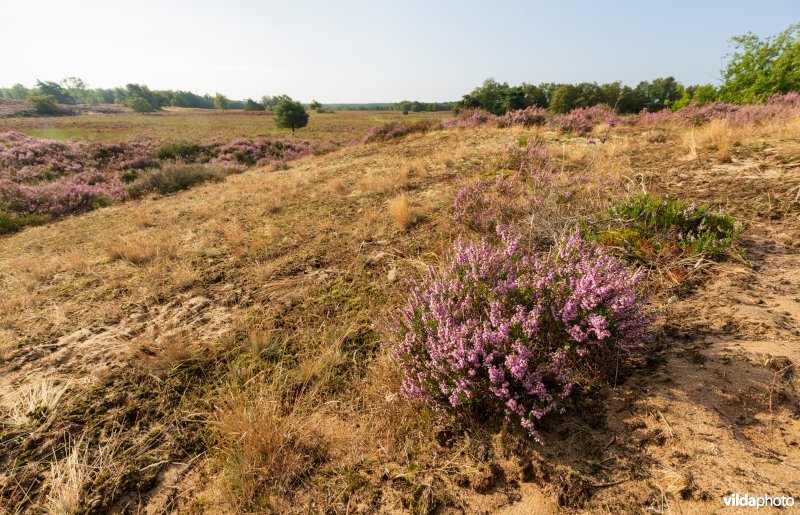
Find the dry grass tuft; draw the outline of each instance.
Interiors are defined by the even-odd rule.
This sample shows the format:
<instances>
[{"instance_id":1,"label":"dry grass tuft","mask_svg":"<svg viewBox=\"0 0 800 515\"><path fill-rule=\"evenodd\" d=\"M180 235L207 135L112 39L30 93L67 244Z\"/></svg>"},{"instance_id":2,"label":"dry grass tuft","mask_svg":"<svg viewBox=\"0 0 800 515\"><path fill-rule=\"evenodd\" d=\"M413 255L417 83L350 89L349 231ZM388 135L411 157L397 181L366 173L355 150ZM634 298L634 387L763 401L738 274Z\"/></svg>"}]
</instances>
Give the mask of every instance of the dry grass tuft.
<instances>
[{"instance_id":1,"label":"dry grass tuft","mask_svg":"<svg viewBox=\"0 0 800 515\"><path fill-rule=\"evenodd\" d=\"M12 332L4 329L0 329L0 362L8 360L11 356L16 347L16 342L14 336Z\"/></svg>"},{"instance_id":2,"label":"dry grass tuft","mask_svg":"<svg viewBox=\"0 0 800 515\"><path fill-rule=\"evenodd\" d=\"M91 449L91 454L88 444L81 439L71 445L67 444L67 453L64 459L50 463L51 474L50 489L44 501L45 512L52 515L58 515L75 512L80 505L82 488L91 479L103 473L112 471L115 467L115 459L116 445L112 444ZM115 440L112 436L111 441Z\"/></svg>"},{"instance_id":3,"label":"dry grass tuft","mask_svg":"<svg viewBox=\"0 0 800 515\"><path fill-rule=\"evenodd\" d=\"M400 194L391 200L389 204L389 211L395 223L400 229L404 231L411 225L413 214L408 195L404 194Z\"/></svg>"},{"instance_id":4,"label":"dry grass tuft","mask_svg":"<svg viewBox=\"0 0 800 515\"><path fill-rule=\"evenodd\" d=\"M219 404L215 425L218 436L218 445L222 458L221 490L226 501L234 512L251 511L267 505L273 496L280 496L288 485L300 479L311 470L321 457L321 440L314 417L309 416L307 410L301 408L299 401L286 407L282 397L289 375L279 368L272 371L270 383L252 382L244 386L230 384L224 389L225 393Z\"/></svg>"},{"instance_id":5,"label":"dry grass tuft","mask_svg":"<svg viewBox=\"0 0 800 515\"><path fill-rule=\"evenodd\" d=\"M343 196L347 195L349 192L346 183L340 178L333 178L327 182L327 186L330 191L336 194Z\"/></svg>"},{"instance_id":6,"label":"dry grass tuft","mask_svg":"<svg viewBox=\"0 0 800 515\"><path fill-rule=\"evenodd\" d=\"M105 249L109 257L113 260L123 260L135 265L141 265L162 258L170 258L175 256L176 252L175 242L165 233L155 238L144 233L139 233L125 237L118 237L107 245Z\"/></svg>"},{"instance_id":7,"label":"dry grass tuft","mask_svg":"<svg viewBox=\"0 0 800 515\"><path fill-rule=\"evenodd\" d=\"M34 421L51 417L56 411L59 401L68 388L66 384L57 384L49 379L45 379L36 384L29 387L21 393L17 401L10 409L5 417L7 423L16 426L24 426Z\"/></svg>"}]
</instances>

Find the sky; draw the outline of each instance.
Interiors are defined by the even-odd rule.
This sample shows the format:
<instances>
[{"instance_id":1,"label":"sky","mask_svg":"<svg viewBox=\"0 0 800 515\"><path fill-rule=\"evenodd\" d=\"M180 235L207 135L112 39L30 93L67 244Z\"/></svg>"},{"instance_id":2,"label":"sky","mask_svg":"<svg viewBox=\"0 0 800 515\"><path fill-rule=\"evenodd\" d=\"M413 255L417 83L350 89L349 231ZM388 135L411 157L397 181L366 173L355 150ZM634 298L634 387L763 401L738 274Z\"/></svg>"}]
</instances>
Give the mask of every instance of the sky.
<instances>
[{"instance_id":1,"label":"sky","mask_svg":"<svg viewBox=\"0 0 800 515\"><path fill-rule=\"evenodd\" d=\"M702 1L524 1L416 0L392 1L210 0L84 0L0 0L0 87L20 83L31 87L37 79L58 81L67 76L79 76L91 87L113 87L135 82L157 89L178 89L204 93L220 92L234 99L282 94L307 102L313 99L326 103L457 100L488 77L510 84L552 82L609 82L619 80L629 85L669 75L686 84L717 83L731 36L748 32L761 36L772 35L800 21L800 0Z\"/></svg>"}]
</instances>

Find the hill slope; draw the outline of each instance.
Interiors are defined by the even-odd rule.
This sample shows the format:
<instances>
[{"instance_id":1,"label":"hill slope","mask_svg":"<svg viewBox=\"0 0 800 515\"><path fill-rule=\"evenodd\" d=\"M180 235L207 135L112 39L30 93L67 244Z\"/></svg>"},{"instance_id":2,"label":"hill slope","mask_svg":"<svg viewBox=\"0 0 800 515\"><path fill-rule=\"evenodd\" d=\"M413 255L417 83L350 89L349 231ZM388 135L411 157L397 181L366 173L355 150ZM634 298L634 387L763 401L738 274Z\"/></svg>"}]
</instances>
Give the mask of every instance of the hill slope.
<instances>
[{"instance_id":1,"label":"hill slope","mask_svg":"<svg viewBox=\"0 0 800 515\"><path fill-rule=\"evenodd\" d=\"M276 172L256 170L176 195L122 204L0 239L0 408L8 421L0 431L0 500L11 512L36 505L52 511L65 506L86 512L129 511L434 511L601 511L619 512L648 506L658 511L713 511L730 492L779 495L799 491L800 415L795 364L800 360L800 258L796 244L800 235L800 150L784 126L733 149L733 162L719 163L710 149L687 161L680 131L667 132L667 143L653 143L633 130L619 130L602 146L519 128L440 131L385 144L355 147L293 162L290 169ZM699 264L703 272L657 289L651 302L660 312L655 343L622 370L616 385L591 391L572 414L544 426L544 446L477 422L465 424L425 410L398 397L398 379L382 346L395 338L391 315L429 264L439 263L453 239L469 232L452 221L451 206L459 187L476 177L494 175L497 149L517 143L520 136L544 140L561 166L614 180L595 190L597 206L639 189L721 206L747 223L744 259Z\"/></svg>"}]
</instances>

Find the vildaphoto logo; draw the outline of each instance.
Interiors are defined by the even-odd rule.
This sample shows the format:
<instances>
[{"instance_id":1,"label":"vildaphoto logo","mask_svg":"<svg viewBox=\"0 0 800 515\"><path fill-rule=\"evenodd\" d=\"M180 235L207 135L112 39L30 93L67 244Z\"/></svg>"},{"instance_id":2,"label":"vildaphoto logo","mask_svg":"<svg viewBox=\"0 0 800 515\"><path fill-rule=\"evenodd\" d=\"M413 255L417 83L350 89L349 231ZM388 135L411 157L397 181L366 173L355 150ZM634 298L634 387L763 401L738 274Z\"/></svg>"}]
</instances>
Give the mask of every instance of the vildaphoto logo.
<instances>
[{"instance_id":1,"label":"vildaphoto logo","mask_svg":"<svg viewBox=\"0 0 800 515\"><path fill-rule=\"evenodd\" d=\"M795 503L794 497L772 497L767 495L757 496L752 496L747 493L743 495L736 493L722 498L726 507L753 507L757 509L765 507L792 507Z\"/></svg>"}]
</instances>

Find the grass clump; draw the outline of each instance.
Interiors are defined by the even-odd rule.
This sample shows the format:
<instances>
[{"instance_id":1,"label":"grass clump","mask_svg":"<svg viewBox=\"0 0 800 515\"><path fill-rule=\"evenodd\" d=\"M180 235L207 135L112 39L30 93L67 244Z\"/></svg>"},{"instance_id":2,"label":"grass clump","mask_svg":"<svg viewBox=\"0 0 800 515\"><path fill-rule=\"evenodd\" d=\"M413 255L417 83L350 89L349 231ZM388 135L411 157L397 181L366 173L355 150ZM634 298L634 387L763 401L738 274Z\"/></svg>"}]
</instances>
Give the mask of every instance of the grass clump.
<instances>
[{"instance_id":1,"label":"grass clump","mask_svg":"<svg viewBox=\"0 0 800 515\"><path fill-rule=\"evenodd\" d=\"M688 203L677 199L649 194L634 195L610 208L606 216L594 224L585 225L586 232L589 237L605 245L622 247L643 260L658 256L691 256L718 257L737 244L743 231L742 226L731 216L711 212L707 206Z\"/></svg>"}]
</instances>

